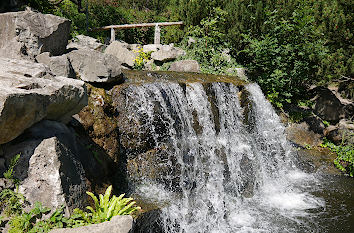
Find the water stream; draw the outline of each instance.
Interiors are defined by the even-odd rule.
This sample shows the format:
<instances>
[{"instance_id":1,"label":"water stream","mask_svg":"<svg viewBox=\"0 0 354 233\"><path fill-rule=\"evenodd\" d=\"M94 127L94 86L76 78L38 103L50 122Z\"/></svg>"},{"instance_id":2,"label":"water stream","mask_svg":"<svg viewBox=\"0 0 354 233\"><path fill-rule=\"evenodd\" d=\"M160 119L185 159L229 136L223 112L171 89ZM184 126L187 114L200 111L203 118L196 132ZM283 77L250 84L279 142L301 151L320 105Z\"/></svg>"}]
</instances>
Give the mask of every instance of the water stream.
<instances>
[{"instance_id":1,"label":"water stream","mask_svg":"<svg viewBox=\"0 0 354 233\"><path fill-rule=\"evenodd\" d=\"M139 128L149 131L151 144L163 152L154 156L160 156L158 161L153 165L155 170L160 171L164 176L156 179L150 177L142 176L134 180L136 194L165 204L161 210L161 228L167 233L196 233L261 232L336 232L333 226L336 222L328 213L332 207L327 200L331 200L329 187L323 185L323 177L319 174L307 174L295 166L294 151L285 138L284 127L280 122L279 118L256 84L248 84L240 90L234 84L219 82L205 84L194 82L184 85L172 82L157 82L132 86L126 97L126 108L144 118L144 122ZM346 206L342 206L341 215L347 214L347 221L352 218ZM353 226L352 222L338 232L350 232ZM338 187L334 187L332 193L338 192ZM332 219L330 225L325 219ZM324 189L329 196L324 195Z\"/></svg>"}]
</instances>

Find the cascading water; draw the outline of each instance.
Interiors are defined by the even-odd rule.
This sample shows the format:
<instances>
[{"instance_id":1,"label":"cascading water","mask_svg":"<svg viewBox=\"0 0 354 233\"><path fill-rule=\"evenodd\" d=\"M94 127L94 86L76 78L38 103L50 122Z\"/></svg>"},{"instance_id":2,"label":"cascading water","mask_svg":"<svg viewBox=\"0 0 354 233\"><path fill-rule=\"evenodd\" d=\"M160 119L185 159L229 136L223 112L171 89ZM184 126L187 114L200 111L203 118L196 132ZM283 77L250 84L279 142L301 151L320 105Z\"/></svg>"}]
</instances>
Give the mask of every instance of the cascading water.
<instances>
[{"instance_id":1,"label":"cascading water","mask_svg":"<svg viewBox=\"0 0 354 233\"><path fill-rule=\"evenodd\" d=\"M226 233L231 232L321 232L320 227L311 219L316 217L316 209L325 208L324 201L311 195L306 189L317 185L315 178L296 169L292 160L292 151L285 138L284 129L277 115L264 97L259 87L255 84L248 84L240 90L234 84L221 82L207 83L192 82L183 85L179 83L161 81L130 86L126 92L124 109L132 113L127 121L135 122L138 117L141 123L136 126L141 135L148 131L150 136L141 143L148 143L153 149L146 153L139 171L132 175L136 194L148 198L153 198L157 201L166 203L161 211L161 226L164 232L172 233L177 232L185 233L210 232ZM127 151L128 159L138 159L136 155L139 151ZM153 165L149 164L150 159L154 161Z\"/></svg>"}]
</instances>

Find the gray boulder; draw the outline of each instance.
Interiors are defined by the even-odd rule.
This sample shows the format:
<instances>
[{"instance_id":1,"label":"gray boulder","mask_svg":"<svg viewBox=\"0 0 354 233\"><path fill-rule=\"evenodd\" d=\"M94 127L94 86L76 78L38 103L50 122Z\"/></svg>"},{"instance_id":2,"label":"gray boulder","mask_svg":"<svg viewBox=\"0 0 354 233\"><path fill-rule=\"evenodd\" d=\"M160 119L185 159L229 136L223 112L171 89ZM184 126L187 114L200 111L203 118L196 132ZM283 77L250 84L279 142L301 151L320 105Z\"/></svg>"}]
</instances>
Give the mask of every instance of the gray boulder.
<instances>
[{"instance_id":1,"label":"gray boulder","mask_svg":"<svg viewBox=\"0 0 354 233\"><path fill-rule=\"evenodd\" d=\"M76 208L83 208L87 205L86 196L87 187L85 181L85 174L82 165L75 157L68 148L67 148L55 137L47 139L44 139L35 149L29 160L28 177L23 180L19 186L19 190L26 198L32 204L38 201L42 201L43 205L52 208L56 208L62 205L66 206L66 211L75 209ZM23 151L28 151L26 147Z\"/></svg>"},{"instance_id":2,"label":"gray boulder","mask_svg":"<svg viewBox=\"0 0 354 233\"><path fill-rule=\"evenodd\" d=\"M132 46L126 43L125 43L118 41L114 41L109 45L105 51L105 54L109 54L115 56L122 64L122 65L126 66L130 68L134 66L135 60L138 54L139 53L134 53L134 48L137 46Z\"/></svg>"},{"instance_id":3,"label":"gray boulder","mask_svg":"<svg viewBox=\"0 0 354 233\"><path fill-rule=\"evenodd\" d=\"M198 62L194 60L181 60L183 61L179 61L173 62L170 66L169 71L186 72L200 72L200 67Z\"/></svg>"},{"instance_id":4,"label":"gray boulder","mask_svg":"<svg viewBox=\"0 0 354 233\"><path fill-rule=\"evenodd\" d=\"M70 78L75 78L75 74L73 69L66 55L51 57L49 52L45 52L37 56L36 57L37 62L40 63L47 65L52 73L57 76L62 76Z\"/></svg>"},{"instance_id":5,"label":"gray boulder","mask_svg":"<svg viewBox=\"0 0 354 233\"><path fill-rule=\"evenodd\" d=\"M179 57L185 55L185 51L179 48L174 47L170 45L164 45L157 51L152 53L151 56L152 59L159 62L166 62L174 60Z\"/></svg>"},{"instance_id":6,"label":"gray boulder","mask_svg":"<svg viewBox=\"0 0 354 233\"><path fill-rule=\"evenodd\" d=\"M34 59L36 55L45 52L49 52L53 55L60 55L65 53L70 31L70 21L60 17L48 14L43 14L26 9L26 11L6 13L0 14L0 56L14 58L24 58Z\"/></svg>"},{"instance_id":7,"label":"gray boulder","mask_svg":"<svg viewBox=\"0 0 354 233\"><path fill-rule=\"evenodd\" d=\"M143 51L146 53L151 52L155 52L161 49L163 45L159 44L149 44L147 45L143 45Z\"/></svg>"},{"instance_id":8,"label":"gray boulder","mask_svg":"<svg viewBox=\"0 0 354 233\"><path fill-rule=\"evenodd\" d=\"M107 46L99 42L100 41L96 39L88 36L82 35L78 35L68 44L67 48L70 49L74 48L79 49L91 49L103 52L106 47Z\"/></svg>"},{"instance_id":9,"label":"gray boulder","mask_svg":"<svg viewBox=\"0 0 354 233\"><path fill-rule=\"evenodd\" d=\"M75 228L59 229L55 229L49 232L52 233L128 233L131 231L133 223L133 219L131 216L127 215L125 216L115 216L109 221L98 224L96 224Z\"/></svg>"},{"instance_id":10,"label":"gray boulder","mask_svg":"<svg viewBox=\"0 0 354 233\"><path fill-rule=\"evenodd\" d=\"M109 54L104 54L94 50L86 49L81 49L77 50L74 50L67 54L68 57L75 72L80 79L87 82L101 83L110 82L119 82L123 80L121 73L121 62L115 57Z\"/></svg>"},{"instance_id":11,"label":"gray boulder","mask_svg":"<svg viewBox=\"0 0 354 233\"><path fill-rule=\"evenodd\" d=\"M43 119L49 119L61 121L66 123L71 120L71 116L79 112L87 103L87 95L84 82L77 80L60 77L53 77L47 74L49 70L45 65L31 62L30 61L4 58L0 58L0 144L8 142L20 135L23 131L35 123Z\"/></svg>"}]
</instances>

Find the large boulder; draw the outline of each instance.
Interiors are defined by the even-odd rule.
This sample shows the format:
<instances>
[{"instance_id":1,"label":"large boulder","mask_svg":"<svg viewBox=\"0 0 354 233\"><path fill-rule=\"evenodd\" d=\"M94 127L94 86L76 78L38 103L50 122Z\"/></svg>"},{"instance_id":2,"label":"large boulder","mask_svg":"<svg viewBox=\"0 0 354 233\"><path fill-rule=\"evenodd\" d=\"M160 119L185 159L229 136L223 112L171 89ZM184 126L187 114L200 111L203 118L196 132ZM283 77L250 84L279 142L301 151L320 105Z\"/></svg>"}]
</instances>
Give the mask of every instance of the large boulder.
<instances>
[{"instance_id":1,"label":"large boulder","mask_svg":"<svg viewBox=\"0 0 354 233\"><path fill-rule=\"evenodd\" d=\"M36 61L40 63L44 64L48 66L51 72L57 76L61 76L71 78L75 78L75 74L73 69L69 61L67 56L65 55L51 57L49 52L46 52L36 56Z\"/></svg>"},{"instance_id":2,"label":"large boulder","mask_svg":"<svg viewBox=\"0 0 354 233\"><path fill-rule=\"evenodd\" d=\"M85 174L82 166L69 149L62 144L56 137L54 137L42 140L35 148L31 147L37 143L28 143L28 147L24 147L22 156L27 157L26 152L34 150L28 161L28 168L27 177L20 183L19 190L26 198L32 204L39 200L45 206L52 208L57 208L62 205L64 205L66 210L72 210L76 208L83 208L87 205L86 196L87 187L85 181Z\"/></svg>"},{"instance_id":3,"label":"large boulder","mask_svg":"<svg viewBox=\"0 0 354 233\"><path fill-rule=\"evenodd\" d=\"M37 55L43 52L49 52L53 55L60 55L65 53L69 37L70 27L70 21L60 17L48 14L43 14L26 9L26 11L6 13L0 14L0 56L14 58L19 58L24 57L32 59Z\"/></svg>"},{"instance_id":4,"label":"large boulder","mask_svg":"<svg viewBox=\"0 0 354 233\"><path fill-rule=\"evenodd\" d=\"M133 225L133 218L129 215L125 215L127 216L115 216L109 221L98 224L94 224L77 228L57 229L50 231L50 233L105 233L130 233Z\"/></svg>"},{"instance_id":5,"label":"large boulder","mask_svg":"<svg viewBox=\"0 0 354 233\"><path fill-rule=\"evenodd\" d=\"M106 48L105 53L108 54L112 55L118 58L119 61L121 61L122 65L132 68L134 66L135 60L138 54L139 53L134 52L134 48L137 46L130 46L129 44L118 41L114 41Z\"/></svg>"},{"instance_id":6,"label":"large boulder","mask_svg":"<svg viewBox=\"0 0 354 233\"><path fill-rule=\"evenodd\" d=\"M86 82L101 83L122 82L123 78L121 74L121 62L115 57L109 54L104 54L94 50L88 49L80 49L78 50L74 50L67 54L68 57L75 72L80 79Z\"/></svg>"},{"instance_id":7,"label":"large boulder","mask_svg":"<svg viewBox=\"0 0 354 233\"><path fill-rule=\"evenodd\" d=\"M88 36L82 35L78 35L68 44L67 48L70 49L74 48L79 49L91 49L96 50L102 52L106 47L107 46L99 42L100 41L96 39Z\"/></svg>"},{"instance_id":8,"label":"large boulder","mask_svg":"<svg viewBox=\"0 0 354 233\"><path fill-rule=\"evenodd\" d=\"M78 207L82 208L86 206L87 196L84 191L91 190L95 190L94 183L100 182L105 183L103 168L91 152L86 145L82 144L74 130L66 125L56 121L43 120L25 131L20 137L8 143L1 145L2 149L0 156L4 156L8 165L14 155L20 154L19 160L14 169L13 175L20 181L20 190L32 204L37 201L41 201L47 206L55 208L63 204L68 211Z\"/></svg>"},{"instance_id":9,"label":"large boulder","mask_svg":"<svg viewBox=\"0 0 354 233\"><path fill-rule=\"evenodd\" d=\"M330 122L335 123L340 122L338 121L344 117L344 114L343 105L341 102L332 91L327 88L321 87L317 87L311 91L315 93L316 96L313 99L315 103L314 108L314 112L323 119Z\"/></svg>"},{"instance_id":10,"label":"large boulder","mask_svg":"<svg viewBox=\"0 0 354 233\"><path fill-rule=\"evenodd\" d=\"M177 48L171 45L164 45L157 51L152 53L151 56L152 59L158 62L166 62L174 60L179 57L185 55L185 51L179 48Z\"/></svg>"},{"instance_id":11,"label":"large boulder","mask_svg":"<svg viewBox=\"0 0 354 233\"><path fill-rule=\"evenodd\" d=\"M0 144L8 142L20 135L23 131L35 123L43 119L48 119L61 121L66 123L70 121L71 116L79 112L87 103L87 96L84 82L78 80L61 77L55 77L47 75L48 70L45 65L23 60L4 58L0 58Z\"/></svg>"},{"instance_id":12,"label":"large boulder","mask_svg":"<svg viewBox=\"0 0 354 233\"><path fill-rule=\"evenodd\" d=\"M179 61L173 62L170 66L169 71L186 72L200 72L200 67L198 62L194 60L181 60L183 61Z\"/></svg>"}]
</instances>

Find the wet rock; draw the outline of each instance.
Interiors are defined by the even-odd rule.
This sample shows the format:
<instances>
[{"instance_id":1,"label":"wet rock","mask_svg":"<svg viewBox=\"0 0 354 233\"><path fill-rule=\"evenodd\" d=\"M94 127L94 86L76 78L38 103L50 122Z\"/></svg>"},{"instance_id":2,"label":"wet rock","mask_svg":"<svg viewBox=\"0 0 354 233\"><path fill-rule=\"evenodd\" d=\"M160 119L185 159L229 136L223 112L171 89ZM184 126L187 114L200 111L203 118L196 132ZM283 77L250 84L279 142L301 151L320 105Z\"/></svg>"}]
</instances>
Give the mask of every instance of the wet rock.
<instances>
[{"instance_id":1,"label":"wet rock","mask_svg":"<svg viewBox=\"0 0 354 233\"><path fill-rule=\"evenodd\" d=\"M86 226L76 228L66 229L55 229L49 232L52 233L105 233L103 232L110 233L127 233L131 232L132 227L133 223L133 218L129 215L125 215L127 216L115 216L109 221L98 224L94 224Z\"/></svg>"},{"instance_id":2,"label":"wet rock","mask_svg":"<svg viewBox=\"0 0 354 233\"><path fill-rule=\"evenodd\" d=\"M43 64L47 65L52 73L57 76L61 76L71 78L75 78L75 73L71 65L67 56L66 55L51 57L49 52L45 52L36 56L36 61Z\"/></svg>"},{"instance_id":3,"label":"wet rock","mask_svg":"<svg viewBox=\"0 0 354 233\"><path fill-rule=\"evenodd\" d=\"M297 124L295 123L291 124L286 127L286 131L287 139L292 142L303 147L310 146L317 146L322 142L321 138L321 134L317 134L314 132L310 130L310 126L305 122L304 122Z\"/></svg>"},{"instance_id":4,"label":"wet rock","mask_svg":"<svg viewBox=\"0 0 354 233\"><path fill-rule=\"evenodd\" d=\"M114 56L121 62L123 66L127 66L127 67L131 68L134 66L135 60L138 54L131 50L129 46L131 46L129 44L118 41L114 41L109 45L105 51L105 54L109 54Z\"/></svg>"},{"instance_id":5,"label":"wet rock","mask_svg":"<svg viewBox=\"0 0 354 233\"><path fill-rule=\"evenodd\" d=\"M162 220L161 219L161 210L157 209L154 210L150 211L149 211L139 216L136 220L133 226L132 233L164 233Z\"/></svg>"},{"instance_id":6,"label":"wet rock","mask_svg":"<svg viewBox=\"0 0 354 233\"><path fill-rule=\"evenodd\" d=\"M50 52L53 56L61 55L65 53L70 31L70 21L64 18L52 15L35 12L28 9L26 11L6 13L0 14L0 56L14 58L26 58L33 59L42 52Z\"/></svg>"},{"instance_id":7,"label":"wet rock","mask_svg":"<svg viewBox=\"0 0 354 233\"><path fill-rule=\"evenodd\" d=\"M194 60L181 60L183 61L179 61L173 62L170 66L169 71L186 72L200 72L200 67L198 62Z\"/></svg>"},{"instance_id":8,"label":"wet rock","mask_svg":"<svg viewBox=\"0 0 354 233\"><path fill-rule=\"evenodd\" d=\"M103 54L97 51L92 50L88 49L80 49L78 50L74 50L67 54L74 70L77 75L77 77L86 82L99 83L103 83L122 82L123 78L121 74L121 64L119 60L115 57L111 55L107 54Z\"/></svg>"},{"instance_id":9,"label":"wet rock","mask_svg":"<svg viewBox=\"0 0 354 233\"><path fill-rule=\"evenodd\" d=\"M35 123L43 119L48 119L61 121L66 123L70 121L71 117L82 109L87 103L87 97L84 82L77 80L60 77L54 77L46 75L48 71L44 65L24 60L20 60L4 58L0 58L0 117L0 144L8 142L20 135L23 131Z\"/></svg>"},{"instance_id":10,"label":"wet rock","mask_svg":"<svg viewBox=\"0 0 354 233\"><path fill-rule=\"evenodd\" d=\"M79 35L72 39L72 41L68 44L67 48L70 49L76 48L77 49L89 49L96 50L100 52L103 52L106 47L107 46L99 42L100 41L96 39L88 36L83 35Z\"/></svg>"},{"instance_id":11,"label":"wet rock","mask_svg":"<svg viewBox=\"0 0 354 233\"><path fill-rule=\"evenodd\" d=\"M157 51L152 53L151 56L152 59L159 62L166 62L174 60L179 57L185 55L185 51L179 48L174 47L169 45L164 45Z\"/></svg>"}]
</instances>

